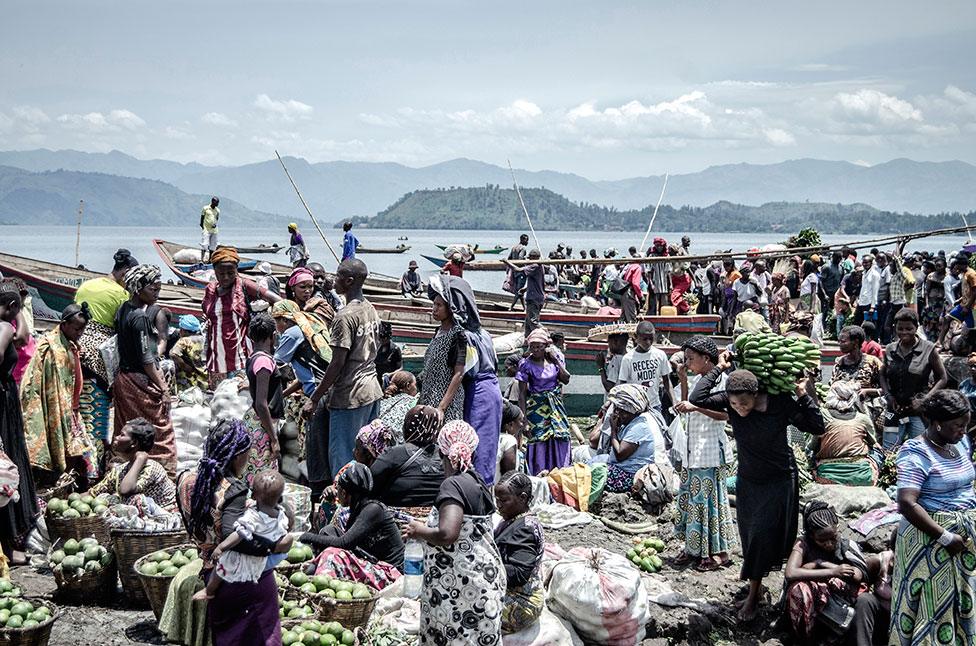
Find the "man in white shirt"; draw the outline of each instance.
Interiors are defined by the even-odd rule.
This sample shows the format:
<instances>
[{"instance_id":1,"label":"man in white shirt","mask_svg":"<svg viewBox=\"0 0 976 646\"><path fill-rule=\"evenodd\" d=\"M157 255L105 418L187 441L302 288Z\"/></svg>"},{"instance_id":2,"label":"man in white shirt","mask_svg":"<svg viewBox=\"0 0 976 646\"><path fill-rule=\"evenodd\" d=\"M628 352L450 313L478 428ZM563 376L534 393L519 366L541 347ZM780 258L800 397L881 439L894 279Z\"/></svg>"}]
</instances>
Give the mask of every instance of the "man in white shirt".
<instances>
[{"instance_id":1,"label":"man in white shirt","mask_svg":"<svg viewBox=\"0 0 976 646\"><path fill-rule=\"evenodd\" d=\"M862 259L863 272L861 289L858 298L855 314L854 325L860 325L866 319L875 319L878 300L878 294L881 283L881 273L874 265L874 257L870 254L865 254Z\"/></svg>"},{"instance_id":2,"label":"man in white shirt","mask_svg":"<svg viewBox=\"0 0 976 646\"><path fill-rule=\"evenodd\" d=\"M666 355L663 351L652 346L656 335L654 325L647 321L642 321L637 326L635 347L625 354L621 362L617 384L633 383L642 385L645 389L651 409L660 414L666 404L667 408L672 405L670 387L664 388L663 393L667 401L661 402L662 383L671 372L671 367Z\"/></svg>"}]
</instances>

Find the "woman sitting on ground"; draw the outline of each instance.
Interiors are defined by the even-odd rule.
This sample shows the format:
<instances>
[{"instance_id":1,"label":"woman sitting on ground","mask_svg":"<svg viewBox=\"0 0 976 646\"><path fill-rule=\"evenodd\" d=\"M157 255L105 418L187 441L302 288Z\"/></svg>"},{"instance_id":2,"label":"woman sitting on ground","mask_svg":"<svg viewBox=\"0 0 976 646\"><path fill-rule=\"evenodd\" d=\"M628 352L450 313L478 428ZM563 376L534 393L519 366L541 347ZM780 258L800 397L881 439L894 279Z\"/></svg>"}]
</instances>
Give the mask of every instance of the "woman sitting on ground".
<instances>
[{"instance_id":1,"label":"woman sitting on ground","mask_svg":"<svg viewBox=\"0 0 976 646\"><path fill-rule=\"evenodd\" d=\"M518 633L537 622L544 607L545 589L541 578L540 567L544 552L544 538L541 525L529 510L533 487L529 475L508 470L493 488L498 512L503 520L495 529L494 538L505 569L507 586L502 613L502 633Z\"/></svg>"},{"instance_id":2,"label":"woman sitting on ground","mask_svg":"<svg viewBox=\"0 0 976 646\"><path fill-rule=\"evenodd\" d=\"M445 476L440 455L435 443L444 420L439 410L430 406L416 406L406 413L403 429L404 443L390 448L378 456L370 467L378 500L383 503L395 507L429 507L433 505Z\"/></svg>"},{"instance_id":3,"label":"woman sitting on ground","mask_svg":"<svg viewBox=\"0 0 976 646\"><path fill-rule=\"evenodd\" d=\"M904 518L898 528L894 574L890 644L970 644L976 640L976 627L970 602L976 595L976 576L972 573L976 559L976 495L972 486L976 475L970 456L971 448L966 432L970 419L969 402L958 391L942 390L930 394L923 401L919 411L930 423L922 435L903 443L897 458L898 508Z\"/></svg>"},{"instance_id":4,"label":"woman sitting on ground","mask_svg":"<svg viewBox=\"0 0 976 646\"><path fill-rule=\"evenodd\" d=\"M864 329L860 326L852 325L843 328L840 332L838 339L838 347L844 354L836 360L831 377L831 382L846 381L858 383L861 390L860 395L863 402L881 396L880 375L882 368L882 361L876 357L862 352L862 347L866 340Z\"/></svg>"},{"instance_id":5,"label":"woman sitting on ground","mask_svg":"<svg viewBox=\"0 0 976 646\"><path fill-rule=\"evenodd\" d=\"M824 631L817 619L831 598L850 607L854 606L861 583L868 580L868 567L864 557L857 545L851 541L838 536L838 517L827 503L815 499L805 505L803 512L803 536L797 540L786 564L785 577L787 588L787 612L795 635L805 643L825 644L835 642L839 636Z\"/></svg>"},{"instance_id":6,"label":"woman sitting on ground","mask_svg":"<svg viewBox=\"0 0 976 646\"><path fill-rule=\"evenodd\" d=\"M89 493L94 496L104 493L120 496L123 503L128 504L134 496L143 495L153 499L158 505L167 511L173 513L177 511L176 491L173 483L160 463L148 457L155 441L155 427L145 419L137 418L128 422L114 437L112 443L112 452L115 457L124 461L113 466L99 483L92 487Z\"/></svg>"},{"instance_id":7,"label":"woman sitting on ground","mask_svg":"<svg viewBox=\"0 0 976 646\"><path fill-rule=\"evenodd\" d=\"M493 496L473 466L473 457L478 441L477 432L463 420L444 424L437 441L446 474L427 522L413 521L404 528L404 537L419 539L425 543L425 583L422 590L420 632L425 643L434 643L442 646L501 645L502 602L505 592L504 566L493 538L492 515L495 511Z\"/></svg>"},{"instance_id":8,"label":"woman sitting on ground","mask_svg":"<svg viewBox=\"0 0 976 646\"><path fill-rule=\"evenodd\" d=\"M610 453L594 457L593 463L606 462L608 466L606 490L617 493L631 492L637 472L646 465L654 463L670 466L662 433L654 416L648 413L649 405L645 388L639 384L621 384L611 389L607 396L612 409L610 420Z\"/></svg>"},{"instance_id":9,"label":"woman sitting on ground","mask_svg":"<svg viewBox=\"0 0 976 646\"><path fill-rule=\"evenodd\" d=\"M343 531L334 526L326 526L317 533L304 533L299 540L322 552L318 559L316 573L368 583L377 589L382 589L397 579L403 564L404 547L399 528L390 510L373 497L373 479L368 466L353 462L337 476L335 488L338 501L350 511Z\"/></svg>"},{"instance_id":10,"label":"woman sitting on ground","mask_svg":"<svg viewBox=\"0 0 976 646\"><path fill-rule=\"evenodd\" d=\"M826 429L824 435L811 438L810 444L816 463L814 476L816 481L823 484L836 484L852 486L873 486L877 480L877 468L868 455L875 443L873 422L865 412L859 394L859 386L856 382L839 381L833 383L827 395L823 410Z\"/></svg>"},{"instance_id":11,"label":"woman sitting on ground","mask_svg":"<svg viewBox=\"0 0 976 646\"><path fill-rule=\"evenodd\" d=\"M73 468L90 483L98 477L98 460L92 439L81 418L80 403L83 382L78 342L92 316L86 302L80 306L71 304L62 312L59 325L42 337L22 379L20 391L25 437L32 467L38 472L38 481L50 486L66 471Z\"/></svg>"},{"instance_id":12,"label":"woman sitting on ground","mask_svg":"<svg viewBox=\"0 0 976 646\"><path fill-rule=\"evenodd\" d=\"M402 430L407 412L417 404L418 396L418 391L416 379L412 373L404 370L397 370L391 375L384 393L384 398L380 403L380 418L391 428L395 431L398 441L403 442Z\"/></svg>"}]
</instances>

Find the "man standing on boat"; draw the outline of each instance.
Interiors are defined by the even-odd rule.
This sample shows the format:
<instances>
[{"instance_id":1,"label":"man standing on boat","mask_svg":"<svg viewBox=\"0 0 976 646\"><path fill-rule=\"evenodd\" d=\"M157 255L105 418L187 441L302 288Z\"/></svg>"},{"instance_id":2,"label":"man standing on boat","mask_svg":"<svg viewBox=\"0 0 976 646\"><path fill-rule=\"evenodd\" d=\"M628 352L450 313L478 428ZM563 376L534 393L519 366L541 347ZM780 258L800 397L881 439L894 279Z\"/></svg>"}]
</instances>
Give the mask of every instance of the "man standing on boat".
<instances>
[{"instance_id":1,"label":"man standing on boat","mask_svg":"<svg viewBox=\"0 0 976 646\"><path fill-rule=\"evenodd\" d=\"M509 310L514 310L515 304L522 300L524 304L522 289L525 285L525 275L520 272L509 270L505 283L505 289L515 296ZM511 248L508 257L509 261L525 260L526 256L526 246L530 240L528 234L521 234L518 243Z\"/></svg>"},{"instance_id":2,"label":"man standing on boat","mask_svg":"<svg viewBox=\"0 0 976 646\"><path fill-rule=\"evenodd\" d=\"M356 258L356 251L360 245L359 241L351 231L352 227L352 222L347 221L343 225L344 236L343 243L342 261L351 260Z\"/></svg>"},{"instance_id":3,"label":"man standing on boat","mask_svg":"<svg viewBox=\"0 0 976 646\"><path fill-rule=\"evenodd\" d=\"M532 264L520 267L513 264L511 260L502 261L507 265L514 276L523 276L525 283L525 310L524 333L526 337L535 329L539 327L541 311L545 302L545 267L541 264ZM528 253L528 260L538 261L542 257L539 249L534 249Z\"/></svg>"},{"instance_id":4,"label":"man standing on boat","mask_svg":"<svg viewBox=\"0 0 976 646\"><path fill-rule=\"evenodd\" d=\"M290 245L288 249L289 259L293 268L305 267L309 258L309 254L305 243L296 223L289 223L288 228L290 236Z\"/></svg>"},{"instance_id":5,"label":"man standing on boat","mask_svg":"<svg viewBox=\"0 0 976 646\"><path fill-rule=\"evenodd\" d=\"M200 220L200 226L202 231L201 242L201 262L207 262L211 253L216 249L217 245L218 223L220 212L218 207L219 203L219 199L215 196L211 198L211 204L202 208Z\"/></svg>"}]
</instances>

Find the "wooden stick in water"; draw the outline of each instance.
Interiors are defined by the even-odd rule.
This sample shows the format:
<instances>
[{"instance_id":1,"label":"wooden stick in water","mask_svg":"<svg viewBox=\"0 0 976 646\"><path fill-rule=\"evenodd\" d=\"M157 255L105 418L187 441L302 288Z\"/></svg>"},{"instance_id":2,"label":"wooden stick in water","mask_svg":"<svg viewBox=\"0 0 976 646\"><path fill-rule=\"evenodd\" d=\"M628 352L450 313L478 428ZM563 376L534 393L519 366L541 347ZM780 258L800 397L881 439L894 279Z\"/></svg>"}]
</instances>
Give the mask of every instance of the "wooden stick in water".
<instances>
[{"instance_id":1,"label":"wooden stick in water","mask_svg":"<svg viewBox=\"0 0 976 646\"><path fill-rule=\"evenodd\" d=\"M327 239L324 233L320 227L296 184L292 178L279 153L275 149L275 153L283 169L315 227L335 259L337 264L341 262L340 258L335 251Z\"/></svg>"},{"instance_id":2,"label":"wooden stick in water","mask_svg":"<svg viewBox=\"0 0 976 646\"><path fill-rule=\"evenodd\" d=\"M655 207L646 232L641 244L638 248L638 252L643 252L646 248L646 241L649 235L665 193L665 190L668 182L669 174L666 173L659 198Z\"/></svg>"}]
</instances>

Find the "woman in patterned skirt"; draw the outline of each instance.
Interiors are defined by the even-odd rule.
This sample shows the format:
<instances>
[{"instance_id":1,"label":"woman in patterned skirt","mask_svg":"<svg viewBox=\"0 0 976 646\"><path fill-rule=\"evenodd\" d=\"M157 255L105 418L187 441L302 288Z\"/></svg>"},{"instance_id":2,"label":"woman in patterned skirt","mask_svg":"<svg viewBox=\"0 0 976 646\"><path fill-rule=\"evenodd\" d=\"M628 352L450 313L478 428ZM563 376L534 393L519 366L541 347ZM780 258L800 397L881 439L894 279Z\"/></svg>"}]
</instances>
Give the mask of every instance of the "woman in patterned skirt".
<instances>
[{"instance_id":1,"label":"woman in patterned skirt","mask_svg":"<svg viewBox=\"0 0 976 646\"><path fill-rule=\"evenodd\" d=\"M527 338L529 356L521 361L515 379L519 384L519 405L528 424L526 459L530 475L537 475L541 472L568 466L570 462L570 440L568 419L566 415L561 386L569 382L570 376L566 368L555 360L555 354L550 347L551 338L545 328L536 328Z\"/></svg>"},{"instance_id":2,"label":"woman in patterned skirt","mask_svg":"<svg viewBox=\"0 0 976 646\"><path fill-rule=\"evenodd\" d=\"M462 383L467 349L467 338L462 327L455 319L453 311L441 294L431 290L432 308L432 317L440 324L427 348L424 358L424 367L420 377L420 391L418 403L440 409L446 421L463 419L465 393Z\"/></svg>"},{"instance_id":3,"label":"woman in patterned skirt","mask_svg":"<svg viewBox=\"0 0 976 646\"><path fill-rule=\"evenodd\" d=\"M501 644L501 617L506 584L505 569L493 537L492 515L495 511L494 498L473 466L473 457L479 438L473 427L461 420L444 424L437 441L447 476L442 485L427 522L413 521L404 528L404 539L415 538L426 542L425 570L421 606L420 645L455 646L491 646Z\"/></svg>"},{"instance_id":4,"label":"woman in patterned skirt","mask_svg":"<svg viewBox=\"0 0 976 646\"><path fill-rule=\"evenodd\" d=\"M687 401L690 392L701 375L708 373L718 360L718 347L710 337L696 336L686 341L683 347L685 361L678 366L682 400L674 406L677 412L684 414L686 443L682 458L678 504L680 517L675 529L676 535L684 538L684 551L676 560L680 563L687 563L697 559L697 569L701 571L714 570L729 563L729 551L735 544L736 527L731 514L726 485L726 455L730 454L725 429L728 416L725 412L698 408ZM712 392L725 390L724 374Z\"/></svg>"}]
</instances>

